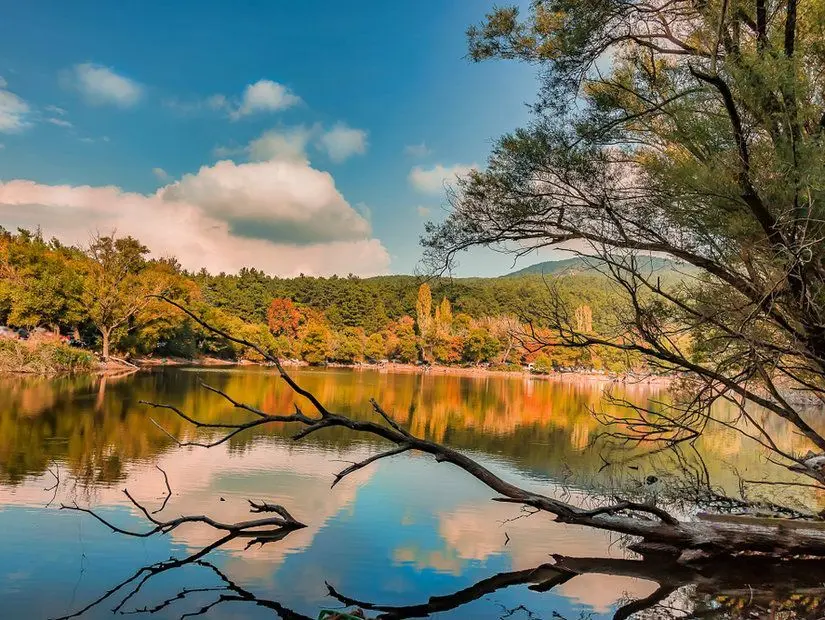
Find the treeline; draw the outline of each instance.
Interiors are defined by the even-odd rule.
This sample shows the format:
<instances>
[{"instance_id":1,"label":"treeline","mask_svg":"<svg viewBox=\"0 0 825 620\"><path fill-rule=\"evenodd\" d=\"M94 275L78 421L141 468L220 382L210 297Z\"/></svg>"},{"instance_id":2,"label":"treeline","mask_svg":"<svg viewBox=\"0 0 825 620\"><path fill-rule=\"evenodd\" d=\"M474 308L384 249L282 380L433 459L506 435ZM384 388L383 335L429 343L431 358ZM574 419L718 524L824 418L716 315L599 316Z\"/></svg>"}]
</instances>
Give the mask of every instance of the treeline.
<instances>
[{"instance_id":1,"label":"treeline","mask_svg":"<svg viewBox=\"0 0 825 620\"><path fill-rule=\"evenodd\" d=\"M211 356L227 359L255 359L255 352L216 338L183 313L154 297L161 294L178 300L216 326L248 340L281 357L300 359L312 364L392 360L406 363L487 364L504 367L533 363L538 371L578 367L622 370L633 361L607 351L546 347L541 351L523 340L526 327L518 317L536 315L532 328L541 329L540 315L534 312L546 303L547 283L542 277L422 280L413 276L276 278L255 269L243 269L237 275L188 273L173 259L148 259L149 250L134 238L96 237L84 248L62 245L57 239L45 240L40 233L23 230L13 233L0 229L0 324L25 328L43 327L73 337L103 355L196 357ZM614 300L605 278L594 273L554 277L555 291L570 303L578 328L599 333L607 327L601 323Z\"/></svg>"}]
</instances>

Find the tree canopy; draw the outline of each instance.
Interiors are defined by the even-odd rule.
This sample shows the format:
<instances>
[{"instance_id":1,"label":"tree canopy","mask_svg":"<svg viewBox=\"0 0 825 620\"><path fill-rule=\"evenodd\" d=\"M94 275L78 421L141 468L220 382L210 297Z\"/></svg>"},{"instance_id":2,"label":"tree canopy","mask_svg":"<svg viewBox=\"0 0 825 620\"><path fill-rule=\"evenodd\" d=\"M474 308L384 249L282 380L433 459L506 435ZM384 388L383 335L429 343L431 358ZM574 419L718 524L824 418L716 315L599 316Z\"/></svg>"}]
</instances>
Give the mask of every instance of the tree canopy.
<instances>
[{"instance_id":1,"label":"tree canopy","mask_svg":"<svg viewBox=\"0 0 825 620\"><path fill-rule=\"evenodd\" d=\"M622 0L536 0L526 16L514 8L499 8L468 32L472 59L514 59L536 65L543 79L531 124L497 140L486 169L472 173L453 190L451 212L445 222L429 226L424 242L432 265L444 268L460 251L476 245L495 245L517 253L537 247L562 245L601 259L618 301L598 335L582 330L584 316L559 296L544 309L555 337L536 340L580 349L595 344L644 355L650 364L683 371L687 379L682 403L664 412L639 411L639 422L629 434L639 441L691 442L709 422L711 403L726 398L740 404L747 432L774 449L769 433L749 412L757 404L806 437L817 452L825 451L825 438L803 405L821 402L825 391L825 216L823 189L825 185L825 2L788 0L632 1ZM671 256L698 270L675 286L666 286L641 263L649 256ZM823 482L825 478L807 456L775 450L779 462Z\"/></svg>"}]
</instances>

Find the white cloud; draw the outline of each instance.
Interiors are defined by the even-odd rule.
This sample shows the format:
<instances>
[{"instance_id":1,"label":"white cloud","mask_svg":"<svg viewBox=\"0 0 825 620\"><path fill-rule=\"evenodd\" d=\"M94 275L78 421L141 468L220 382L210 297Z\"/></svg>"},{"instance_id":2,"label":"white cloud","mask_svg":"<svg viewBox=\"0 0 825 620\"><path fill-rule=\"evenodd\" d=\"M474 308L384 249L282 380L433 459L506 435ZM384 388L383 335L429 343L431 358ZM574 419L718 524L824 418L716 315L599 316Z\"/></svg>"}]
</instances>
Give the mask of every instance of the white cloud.
<instances>
[{"instance_id":1,"label":"white cloud","mask_svg":"<svg viewBox=\"0 0 825 620\"><path fill-rule=\"evenodd\" d=\"M301 99L285 86L274 81L262 79L255 83L246 86L239 106L230 111L230 116L234 121L242 117L261 112L271 112L283 110L300 103ZM222 108L227 104L225 98L221 100L214 100Z\"/></svg>"},{"instance_id":2,"label":"white cloud","mask_svg":"<svg viewBox=\"0 0 825 620\"><path fill-rule=\"evenodd\" d=\"M370 235L370 227L367 221L354 210L337 190L331 175L311 168L307 163L284 160L239 164L226 160L209 167L202 167L197 174L186 174L178 181L161 190L162 198L171 201L181 201L196 205L208 214L226 221L236 233L249 237L258 237L280 242L298 244L363 239Z\"/></svg>"},{"instance_id":3,"label":"white cloud","mask_svg":"<svg viewBox=\"0 0 825 620\"><path fill-rule=\"evenodd\" d=\"M94 141L95 140L89 137L83 137L79 139L81 140L80 141L84 143L93 143Z\"/></svg>"},{"instance_id":4,"label":"white cloud","mask_svg":"<svg viewBox=\"0 0 825 620\"><path fill-rule=\"evenodd\" d=\"M159 181L168 181L170 178L169 174L162 168L156 167L151 170L153 174Z\"/></svg>"},{"instance_id":5,"label":"white cloud","mask_svg":"<svg viewBox=\"0 0 825 620\"><path fill-rule=\"evenodd\" d=\"M297 162L304 162L308 161L306 149L312 134L313 130L304 126L299 126L284 130L274 129L266 131L258 138L251 141L246 149L251 161L264 161L278 159Z\"/></svg>"},{"instance_id":6,"label":"white cloud","mask_svg":"<svg viewBox=\"0 0 825 620\"><path fill-rule=\"evenodd\" d=\"M311 144L316 149L326 153L334 162L340 162L355 154L363 154L368 148L366 131L351 128L342 123L338 123L332 129L326 130L319 124L311 126L301 125L285 128L274 128L266 131L245 146L234 146L220 145L213 149L213 155L219 158L228 158L244 154L253 162L280 160L302 163L309 162L308 148Z\"/></svg>"},{"instance_id":7,"label":"white cloud","mask_svg":"<svg viewBox=\"0 0 825 620\"><path fill-rule=\"evenodd\" d=\"M410 157L421 158L425 157L432 153L432 150L423 142L419 144L409 145L404 146L404 154L410 156Z\"/></svg>"},{"instance_id":8,"label":"white cloud","mask_svg":"<svg viewBox=\"0 0 825 620\"><path fill-rule=\"evenodd\" d=\"M371 275L388 272L389 256L381 241L372 237L369 223L346 202L329 174L312 169L306 163L279 161L242 164L224 161L190 174L150 195L126 192L116 187L52 186L21 180L0 183L0 217L7 226L48 227L48 233L71 243L85 243L94 230L117 230L120 235L134 235L152 249L155 256L175 255L184 267L195 270L204 267L213 272L235 272L244 266L255 266L275 275L291 276L303 273L315 275L344 274Z\"/></svg>"},{"instance_id":9,"label":"white cloud","mask_svg":"<svg viewBox=\"0 0 825 620\"><path fill-rule=\"evenodd\" d=\"M204 98L189 100L182 100L175 98L164 100L163 103L166 107L185 115L201 113L205 111L217 111L225 113L233 120L259 113L281 111L299 104L302 100L287 87L271 80L262 79L255 83L247 85L240 97L229 97L224 94L216 93Z\"/></svg>"},{"instance_id":10,"label":"white cloud","mask_svg":"<svg viewBox=\"0 0 825 620\"><path fill-rule=\"evenodd\" d=\"M54 125L64 127L72 127L73 125L71 122L64 119L58 118L47 118L46 121L47 122Z\"/></svg>"},{"instance_id":11,"label":"white cloud","mask_svg":"<svg viewBox=\"0 0 825 620\"><path fill-rule=\"evenodd\" d=\"M66 110L58 106L52 105L48 105L43 109L46 111L60 116L64 116L68 113Z\"/></svg>"},{"instance_id":12,"label":"white cloud","mask_svg":"<svg viewBox=\"0 0 825 620\"><path fill-rule=\"evenodd\" d=\"M31 108L27 102L15 94L5 89L6 83L5 79L0 78L0 133L16 133L26 128L31 125L29 118L31 112Z\"/></svg>"},{"instance_id":13,"label":"white cloud","mask_svg":"<svg viewBox=\"0 0 825 620\"><path fill-rule=\"evenodd\" d=\"M0 88L5 88L7 85L7 81L1 75L0 77Z\"/></svg>"},{"instance_id":14,"label":"white cloud","mask_svg":"<svg viewBox=\"0 0 825 620\"><path fill-rule=\"evenodd\" d=\"M457 164L446 167L440 164L438 164L429 168L418 166L412 168L409 174L408 179L413 188L424 193L437 194L442 193L446 186L454 183L458 177L462 177L468 174L472 170L477 169L477 164Z\"/></svg>"},{"instance_id":15,"label":"white cloud","mask_svg":"<svg viewBox=\"0 0 825 620\"><path fill-rule=\"evenodd\" d=\"M418 206L417 208L416 206L416 211L419 216L423 218L429 216L431 212L431 208L424 206Z\"/></svg>"},{"instance_id":16,"label":"white cloud","mask_svg":"<svg viewBox=\"0 0 825 620\"><path fill-rule=\"evenodd\" d=\"M331 129L323 133L318 140L318 147L325 151L332 161L339 163L356 154L365 154L367 147L367 132L363 130L351 128L342 123L338 123Z\"/></svg>"},{"instance_id":17,"label":"white cloud","mask_svg":"<svg viewBox=\"0 0 825 620\"><path fill-rule=\"evenodd\" d=\"M94 105L115 105L123 108L134 106L140 99L143 93L143 87L135 81L114 72L111 68L90 63L76 64L64 78L71 86L79 90L84 96L88 102Z\"/></svg>"}]
</instances>

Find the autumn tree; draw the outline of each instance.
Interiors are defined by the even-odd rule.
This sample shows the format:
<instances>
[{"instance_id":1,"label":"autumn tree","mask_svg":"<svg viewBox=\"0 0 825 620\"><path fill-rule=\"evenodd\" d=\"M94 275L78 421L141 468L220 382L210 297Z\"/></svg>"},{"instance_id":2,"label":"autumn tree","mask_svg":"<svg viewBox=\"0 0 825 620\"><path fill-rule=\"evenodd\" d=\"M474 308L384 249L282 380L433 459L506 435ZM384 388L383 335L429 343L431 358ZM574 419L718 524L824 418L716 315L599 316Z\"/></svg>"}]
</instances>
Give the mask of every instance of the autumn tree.
<instances>
[{"instance_id":1,"label":"autumn tree","mask_svg":"<svg viewBox=\"0 0 825 620\"><path fill-rule=\"evenodd\" d=\"M425 282L419 286L416 304L416 322L418 329L422 353L425 360L432 359L432 352L433 320L432 311L432 293L429 285Z\"/></svg>"},{"instance_id":2,"label":"autumn tree","mask_svg":"<svg viewBox=\"0 0 825 620\"><path fill-rule=\"evenodd\" d=\"M576 330L582 333L589 333L593 331L592 320L592 311L589 305L584 304L579 306L575 309L574 318Z\"/></svg>"},{"instance_id":3,"label":"autumn tree","mask_svg":"<svg viewBox=\"0 0 825 620\"><path fill-rule=\"evenodd\" d=\"M292 300L287 298L274 298L271 302L267 309L267 320L270 331L276 336L285 336L289 338L293 338L297 336L298 328L300 324L301 315Z\"/></svg>"},{"instance_id":4,"label":"autumn tree","mask_svg":"<svg viewBox=\"0 0 825 620\"><path fill-rule=\"evenodd\" d=\"M436 331L448 334L451 332L453 319L451 304L450 303L446 296L445 296L435 311L434 323Z\"/></svg>"}]
</instances>

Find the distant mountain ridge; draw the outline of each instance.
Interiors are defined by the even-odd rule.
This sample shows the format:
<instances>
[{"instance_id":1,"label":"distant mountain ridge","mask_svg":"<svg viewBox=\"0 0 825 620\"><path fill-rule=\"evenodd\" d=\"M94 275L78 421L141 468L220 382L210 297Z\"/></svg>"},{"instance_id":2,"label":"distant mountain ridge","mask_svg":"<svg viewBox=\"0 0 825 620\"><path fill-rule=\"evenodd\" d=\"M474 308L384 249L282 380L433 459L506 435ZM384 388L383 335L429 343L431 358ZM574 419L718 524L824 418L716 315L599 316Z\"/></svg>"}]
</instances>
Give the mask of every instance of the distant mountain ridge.
<instances>
[{"instance_id":1,"label":"distant mountain ridge","mask_svg":"<svg viewBox=\"0 0 825 620\"><path fill-rule=\"evenodd\" d=\"M568 259L546 261L534 264L514 272L499 277L507 278L540 275L574 275L594 271L601 261L597 259L580 257L576 256ZM691 273L696 271L693 266L680 263L668 258L652 257L639 257L639 266L644 272L665 273Z\"/></svg>"}]
</instances>

